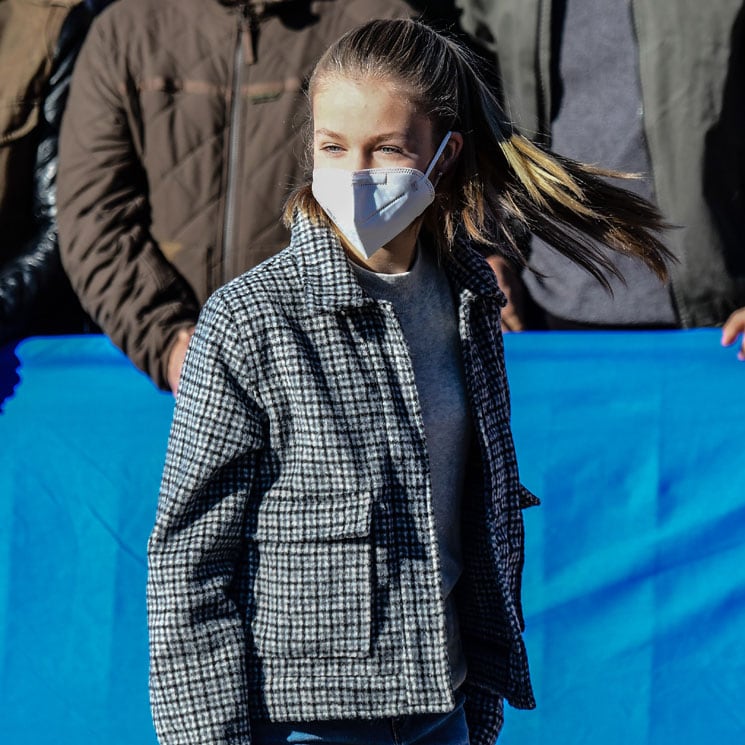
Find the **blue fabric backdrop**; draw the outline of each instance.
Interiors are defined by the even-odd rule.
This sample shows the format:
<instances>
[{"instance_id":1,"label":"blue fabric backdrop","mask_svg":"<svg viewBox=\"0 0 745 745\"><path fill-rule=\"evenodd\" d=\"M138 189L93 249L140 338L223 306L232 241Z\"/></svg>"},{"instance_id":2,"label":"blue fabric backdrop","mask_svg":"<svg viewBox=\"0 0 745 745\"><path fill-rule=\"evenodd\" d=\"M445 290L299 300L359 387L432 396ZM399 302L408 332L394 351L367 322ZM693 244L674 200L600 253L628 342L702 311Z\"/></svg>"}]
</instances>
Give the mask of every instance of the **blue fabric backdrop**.
<instances>
[{"instance_id":1,"label":"blue fabric backdrop","mask_svg":"<svg viewBox=\"0 0 745 745\"><path fill-rule=\"evenodd\" d=\"M539 707L530 713L509 709L501 742L528 745L742 743L745 739L745 432L745 367L718 345L718 331L687 332L526 334L507 337L507 362L513 397L513 425L523 481L543 499L543 506L526 511L527 549L524 589L528 644ZM160 393L102 337L34 339L0 351L0 742L34 745L155 745L147 698L147 638L144 595L146 542L152 522L172 406L171 396Z\"/></svg>"}]
</instances>

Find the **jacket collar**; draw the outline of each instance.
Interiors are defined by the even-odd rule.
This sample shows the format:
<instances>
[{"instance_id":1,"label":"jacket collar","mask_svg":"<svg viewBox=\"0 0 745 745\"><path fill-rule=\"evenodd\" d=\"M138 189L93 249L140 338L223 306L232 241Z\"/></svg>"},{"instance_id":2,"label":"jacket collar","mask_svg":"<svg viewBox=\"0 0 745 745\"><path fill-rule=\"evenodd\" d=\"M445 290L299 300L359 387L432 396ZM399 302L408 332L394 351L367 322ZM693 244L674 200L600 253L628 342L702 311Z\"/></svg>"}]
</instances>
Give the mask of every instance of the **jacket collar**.
<instances>
[{"instance_id":1,"label":"jacket collar","mask_svg":"<svg viewBox=\"0 0 745 745\"><path fill-rule=\"evenodd\" d=\"M280 8L284 5L288 5L292 3L297 4L297 0L218 0L219 3L226 6L238 7L245 6L258 17L262 16Z\"/></svg>"},{"instance_id":2,"label":"jacket collar","mask_svg":"<svg viewBox=\"0 0 745 745\"><path fill-rule=\"evenodd\" d=\"M296 214L292 224L291 245L302 280L306 305L311 312L335 312L346 308L361 307L374 302L361 288L348 261L344 249L334 232L327 226L313 222L301 214ZM457 293L467 299L471 297L493 298L502 306L506 300L497 283L494 273L478 251L467 242L459 242L445 258L444 263L445 272Z\"/></svg>"},{"instance_id":3,"label":"jacket collar","mask_svg":"<svg viewBox=\"0 0 745 745\"><path fill-rule=\"evenodd\" d=\"M303 284L306 304L311 312L332 312L352 307L360 307L371 302L358 283L350 266L343 247L334 232L327 226L313 222L302 214L296 213L293 222L291 234L291 245Z\"/></svg>"}]
</instances>

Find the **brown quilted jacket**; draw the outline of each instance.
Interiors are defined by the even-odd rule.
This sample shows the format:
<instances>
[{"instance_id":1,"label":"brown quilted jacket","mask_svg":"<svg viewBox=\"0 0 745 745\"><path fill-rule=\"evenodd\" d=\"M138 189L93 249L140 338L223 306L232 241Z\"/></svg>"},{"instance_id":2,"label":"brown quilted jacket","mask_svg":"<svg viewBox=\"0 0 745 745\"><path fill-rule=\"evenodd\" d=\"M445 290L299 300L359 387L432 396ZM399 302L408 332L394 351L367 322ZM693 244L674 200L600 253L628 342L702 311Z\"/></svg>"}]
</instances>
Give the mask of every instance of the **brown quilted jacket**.
<instances>
[{"instance_id":1,"label":"brown quilted jacket","mask_svg":"<svg viewBox=\"0 0 745 745\"><path fill-rule=\"evenodd\" d=\"M282 249L289 240L278 219L288 190L303 178L301 131L308 107L302 87L319 55L346 30L374 17L413 15L410 6L400 0L339 0L221 3L216 0L120 0L96 19L79 57L61 133L58 190L60 247L63 263L85 309L120 348L162 388L167 388L167 356L179 330L194 324L203 301L219 286Z\"/></svg>"}]
</instances>

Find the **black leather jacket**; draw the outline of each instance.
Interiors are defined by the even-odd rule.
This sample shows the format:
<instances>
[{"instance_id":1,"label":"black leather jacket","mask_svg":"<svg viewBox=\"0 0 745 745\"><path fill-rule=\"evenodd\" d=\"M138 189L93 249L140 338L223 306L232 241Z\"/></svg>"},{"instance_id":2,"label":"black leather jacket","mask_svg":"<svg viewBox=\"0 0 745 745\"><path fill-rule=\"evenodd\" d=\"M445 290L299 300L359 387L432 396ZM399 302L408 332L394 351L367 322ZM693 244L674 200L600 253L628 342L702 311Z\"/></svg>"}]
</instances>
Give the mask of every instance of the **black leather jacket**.
<instances>
[{"instance_id":1,"label":"black leather jacket","mask_svg":"<svg viewBox=\"0 0 745 745\"><path fill-rule=\"evenodd\" d=\"M81 309L61 266L58 248L56 216L56 182L58 159L58 137L73 67L82 42L95 15L112 0L86 0L73 8L65 20L56 45L52 70L46 88L36 135L37 141L29 219L24 221L26 228L22 233L3 236L2 240L11 243L5 245L0 266L0 344L28 335L56 333L76 333L94 330L93 325Z\"/></svg>"}]
</instances>

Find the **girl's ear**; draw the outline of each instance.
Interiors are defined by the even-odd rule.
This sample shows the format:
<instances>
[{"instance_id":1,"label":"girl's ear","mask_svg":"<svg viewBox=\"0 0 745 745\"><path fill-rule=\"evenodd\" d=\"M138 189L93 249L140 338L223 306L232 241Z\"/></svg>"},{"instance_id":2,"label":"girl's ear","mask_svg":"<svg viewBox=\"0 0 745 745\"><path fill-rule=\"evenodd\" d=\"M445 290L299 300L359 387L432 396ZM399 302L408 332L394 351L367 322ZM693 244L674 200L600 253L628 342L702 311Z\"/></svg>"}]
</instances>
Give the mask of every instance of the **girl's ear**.
<instances>
[{"instance_id":1,"label":"girl's ear","mask_svg":"<svg viewBox=\"0 0 745 745\"><path fill-rule=\"evenodd\" d=\"M463 146L463 136L460 132L455 131L451 132L450 137L444 151L434 169L434 173L443 176L447 174L454 166L459 156Z\"/></svg>"}]
</instances>

